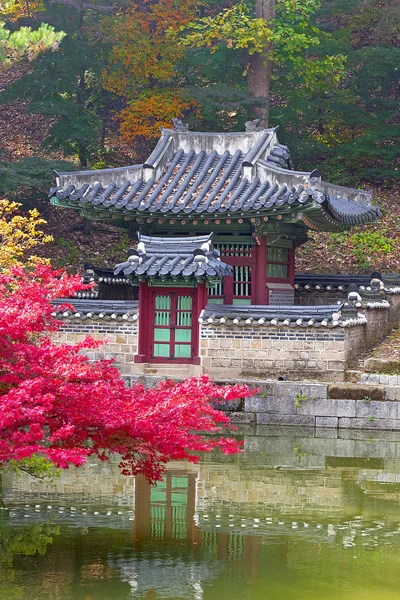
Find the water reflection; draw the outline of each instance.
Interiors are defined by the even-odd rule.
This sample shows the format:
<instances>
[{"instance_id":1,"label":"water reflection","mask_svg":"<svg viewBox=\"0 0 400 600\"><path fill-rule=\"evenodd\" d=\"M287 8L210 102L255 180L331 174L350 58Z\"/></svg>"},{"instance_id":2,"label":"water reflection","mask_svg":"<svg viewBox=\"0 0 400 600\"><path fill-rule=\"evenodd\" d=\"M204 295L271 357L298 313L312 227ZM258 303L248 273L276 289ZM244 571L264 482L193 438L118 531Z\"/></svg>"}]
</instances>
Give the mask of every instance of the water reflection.
<instances>
[{"instance_id":1,"label":"water reflection","mask_svg":"<svg viewBox=\"0 0 400 600\"><path fill-rule=\"evenodd\" d=\"M134 598L213 600L223 598L256 600L267 597L280 599L323 598L341 599L347 597L389 600L400 596L400 436L393 432L371 438L371 432L341 432L342 437L332 436L332 431L316 435L308 430L266 430L245 435L245 453L235 457L207 456L202 464L172 463L163 484L151 487L142 477L122 478L115 464L91 464L82 469L64 473L54 487L10 474L3 476L3 506L0 512L0 597L9 600L130 600ZM25 547L13 546L10 540L25 540ZM32 541L32 530L38 533L37 545Z\"/></svg>"}]
</instances>

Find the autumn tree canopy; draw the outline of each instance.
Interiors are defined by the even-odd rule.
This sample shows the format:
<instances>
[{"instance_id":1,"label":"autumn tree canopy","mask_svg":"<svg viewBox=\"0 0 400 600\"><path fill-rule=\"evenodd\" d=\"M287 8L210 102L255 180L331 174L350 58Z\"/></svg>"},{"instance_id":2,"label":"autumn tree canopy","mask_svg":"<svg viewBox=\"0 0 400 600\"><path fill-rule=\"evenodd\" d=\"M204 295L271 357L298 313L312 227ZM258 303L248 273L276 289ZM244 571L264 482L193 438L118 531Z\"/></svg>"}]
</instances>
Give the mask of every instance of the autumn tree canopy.
<instances>
[{"instance_id":1,"label":"autumn tree canopy","mask_svg":"<svg viewBox=\"0 0 400 600\"><path fill-rule=\"evenodd\" d=\"M180 29L184 33L180 43L196 48L207 47L214 54L222 45L241 52L242 56L243 75L247 76L249 92L259 101L254 110L263 122L264 126L268 126L268 112L271 83L275 68L290 62L297 73L302 73L307 86L321 85L321 81L329 80L337 83L341 79L345 59L344 55L311 56L308 51L320 43L318 28L312 23L312 19L320 5L319 0L255 0L253 8L246 2L239 2L214 15L193 21ZM287 72L286 77L291 77Z\"/></svg>"},{"instance_id":2,"label":"autumn tree canopy","mask_svg":"<svg viewBox=\"0 0 400 600\"><path fill-rule=\"evenodd\" d=\"M18 266L0 274L0 335L2 342L0 349L0 465L12 460L20 460L39 455L45 457L61 468L82 464L90 456L96 456L105 461L112 452L121 455L121 467L124 474L142 473L152 482L160 478L166 462L173 459L198 460L198 454L218 447L225 452L237 452L240 446L230 437L219 437L222 432L229 431L229 418L212 406L211 401L226 400L252 395L245 386L215 386L206 377L188 379L182 383L164 382L149 390L138 384L128 389L112 361L91 362L82 352L99 344L90 338L76 345L54 345L49 334L58 330L61 324L53 315L52 299L72 295L82 286L80 277L52 270L50 266L39 264L30 272Z\"/></svg>"},{"instance_id":3,"label":"autumn tree canopy","mask_svg":"<svg viewBox=\"0 0 400 600\"><path fill-rule=\"evenodd\" d=\"M37 209L30 210L27 214L23 214L18 211L20 204L2 199L0 202L0 238L1 242L0 251L0 271L7 269L11 266L33 265L39 259L30 253L37 246L52 241L52 236L47 235L39 228L46 223L39 215Z\"/></svg>"},{"instance_id":4,"label":"autumn tree canopy","mask_svg":"<svg viewBox=\"0 0 400 600\"><path fill-rule=\"evenodd\" d=\"M193 101L176 76L176 68L184 53L184 48L177 43L172 34L194 17L198 2L194 0L166 0L162 2L154 0L130 1L126 10L121 10L116 17L106 17L103 21L103 32L112 47L109 55L108 64L104 70L104 85L109 90L127 99L127 106L120 112L121 130L126 139L133 140L137 135L150 138L159 136L159 126L169 126L173 117L183 118L197 111L197 104Z\"/></svg>"}]
</instances>

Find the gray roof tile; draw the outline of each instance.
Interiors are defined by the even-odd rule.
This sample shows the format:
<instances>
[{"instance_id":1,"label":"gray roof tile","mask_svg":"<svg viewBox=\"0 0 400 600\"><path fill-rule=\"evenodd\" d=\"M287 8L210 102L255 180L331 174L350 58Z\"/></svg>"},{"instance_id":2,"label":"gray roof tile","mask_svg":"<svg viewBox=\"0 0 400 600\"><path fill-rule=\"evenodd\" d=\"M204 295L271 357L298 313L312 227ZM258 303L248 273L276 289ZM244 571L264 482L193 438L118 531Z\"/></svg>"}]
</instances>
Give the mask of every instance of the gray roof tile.
<instances>
[{"instance_id":1,"label":"gray roof tile","mask_svg":"<svg viewBox=\"0 0 400 600\"><path fill-rule=\"evenodd\" d=\"M52 301L54 308L54 313L57 318L81 319L88 318L96 319L101 318L108 319L136 321L138 317L138 301L131 301L101 300L95 299L61 298ZM74 308L61 308L63 304Z\"/></svg>"},{"instance_id":2,"label":"gray roof tile","mask_svg":"<svg viewBox=\"0 0 400 600\"><path fill-rule=\"evenodd\" d=\"M289 306L223 305L209 303L201 314L199 320L203 325L246 326L259 326L320 327L330 327L355 325L365 321L365 317L359 315L355 307L348 304L313 306Z\"/></svg>"},{"instance_id":3,"label":"gray roof tile","mask_svg":"<svg viewBox=\"0 0 400 600\"><path fill-rule=\"evenodd\" d=\"M120 168L59 175L61 185L51 189L50 194L54 199L75 208L111 209L126 214L174 216L179 213L192 215L247 212L252 214L286 206L301 210L321 206L324 215L334 223L348 226L375 221L380 216L378 207L370 205L368 193L326 184L310 174L292 171L288 148L277 142L275 129L252 134L216 134L164 131L156 148L145 164L126 168L126 177Z\"/></svg>"},{"instance_id":4,"label":"gray roof tile","mask_svg":"<svg viewBox=\"0 0 400 600\"><path fill-rule=\"evenodd\" d=\"M118 276L122 275L144 279L155 277L169 277L173 278L186 277L193 277L200 280L212 278L222 278L233 274L232 267L221 261L218 252L212 248L212 234L202 236L174 238L152 237L139 234L139 242L144 243L145 253L139 253L139 256L133 255L127 261L117 264L114 271L114 275ZM200 255L199 260L195 258L196 251ZM205 256L201 256L202 247Z\"/></svg>"}]
</instances>

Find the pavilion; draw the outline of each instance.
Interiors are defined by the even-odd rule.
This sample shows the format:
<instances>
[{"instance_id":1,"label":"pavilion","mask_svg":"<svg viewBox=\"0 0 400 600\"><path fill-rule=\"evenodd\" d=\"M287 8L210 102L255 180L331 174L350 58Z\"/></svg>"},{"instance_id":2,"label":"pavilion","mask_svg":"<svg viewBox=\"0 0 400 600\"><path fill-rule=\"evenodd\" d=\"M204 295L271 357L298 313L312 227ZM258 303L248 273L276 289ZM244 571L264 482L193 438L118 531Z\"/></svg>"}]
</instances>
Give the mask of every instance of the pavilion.
<instances>
[{"instance_id":1,"label":"pavilion","mask_svg":"<svg viewBox=\"0 0 400 600\"><path fill-rule=\"evenodd\" d=\"M50 191L51 202L56 206L73 209L90 220L105 221L127 228L131 237L137 241L129 251L127 260L116 266L114 274L105 272L100 279L114 285L126 284L139 288L139 339L135 362L168 362L201 364L199 348L200 326L206 320L210 325L215 314L220 325L228 321L235 323L244 313L246 324L274 325L280 321L290 327L303 323L312 326L320 324L324 327L340 322L340 308L329 306L303 310L294 306L295 280L295 249L306 241L308 230L340 232L353 226L377 221L380 209L372 204L372 193L323 182L318 168L310 172L294 171L288 148L278 142L277 128L262 129L254 122L246 123L246 132L224 133L192 132L176 120L174 129L162 129L158 144L144 164L104 170L57 173L56 184ZM362 322L355 311L354 323ZM300 312L307 312L305 322ZM349 315L341 320L349 323Z\"/></svg>"}]
</instances>

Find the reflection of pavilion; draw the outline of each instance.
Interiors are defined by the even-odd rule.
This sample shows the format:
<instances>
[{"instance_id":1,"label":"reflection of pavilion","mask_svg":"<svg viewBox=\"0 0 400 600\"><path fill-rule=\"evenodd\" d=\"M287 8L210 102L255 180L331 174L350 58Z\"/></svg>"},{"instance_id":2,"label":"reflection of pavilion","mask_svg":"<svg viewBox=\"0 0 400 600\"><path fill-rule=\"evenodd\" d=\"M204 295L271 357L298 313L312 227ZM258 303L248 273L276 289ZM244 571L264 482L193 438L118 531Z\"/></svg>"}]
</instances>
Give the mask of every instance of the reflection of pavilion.
<instances>
[{"instance_id":1,"label":"reflection of pavilion","mask_svg":"<svg viewBox=\"0 0 400 600\"><path fill-rule=\"evenodd\" d=\"M163 481L154 486L150 485L142 475L136 477L135 494L135 507L134 538L136 543L159 540L172 541L186 541L197 545L201 540L201 533L195 523L194 519L196 500L196 484L197 474L196 470L190 470L179 468L171 468L165 476Z\"/></svg>"},{"instance_id":2,"label":"reflection of pavilion","mask_svg":"<svg viewBox=\"0 0 400 600\"><path fill-rule=\"evenodd\" d=\"M128 558L120 557L111 559L111 566L118 569L122 579L130 584L132 592L139 597L155 599L168 598L202 599L204 585L217 578L226 568L226 562L237 564L237 568L242 569L257 568L258 562L259 542L255 536L242 536L240 531L229 533L225 531L200 529L196 518L198 466L193 465L173 463L162 481L155 486L150 486L143 476L136 476L134 510L135 515L133 531L135 554Z\"/></svg>"}]
</instances>

